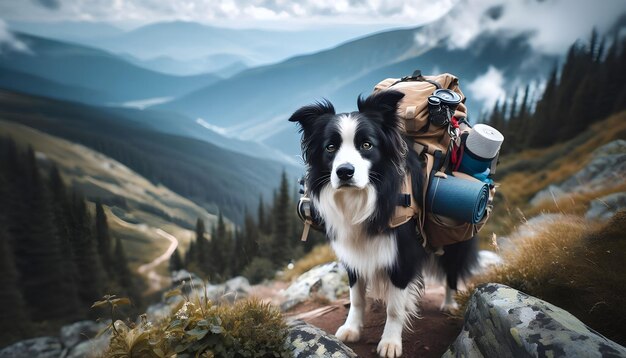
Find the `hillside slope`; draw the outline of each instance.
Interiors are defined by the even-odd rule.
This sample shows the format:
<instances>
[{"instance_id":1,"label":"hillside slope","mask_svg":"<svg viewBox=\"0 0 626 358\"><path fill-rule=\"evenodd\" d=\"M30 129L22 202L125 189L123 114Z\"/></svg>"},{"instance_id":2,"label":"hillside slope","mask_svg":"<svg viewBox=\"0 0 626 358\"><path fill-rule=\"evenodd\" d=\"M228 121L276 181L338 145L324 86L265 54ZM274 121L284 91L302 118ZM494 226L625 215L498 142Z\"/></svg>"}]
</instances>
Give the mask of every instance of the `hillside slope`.
<instances>
[{"instance_id":1,"label":"hillside slope","mask_svg":"<svg viewBox=\"0 0 626 358\"><path fill-rule=\"evenodd\" d=\"M203 219L209 225L215 225L217 218L196 204L164 187L155 185L124 165L102 154L81 145L64 140L20 124L0 120L0 137L9 136L23 147L32 146L42 167L48 169L52 164L56 165L69 187L80 192L90 201L98 200L108 207L107 212L110 227L114 237L120 237L123 241L131 269L136 270L142 265L149 263L167 251L170 244L160 232L164 232L174 236L183 251L194 235L192 230L197 218ZM158 272L167 273L167 263L156 268Z\"/></svg>"},{"instance_id":2,"label":"hillside slope","mask_svg":"<svg viewBox=\"0 0 626 358\"><path fill-rule=\"evenodd\" d=\"M243 219L245 208L256 208L260 196L271 197L274 189L279 183L281 170L287 170L291 178L299 175L299 169L276 162L254 158L220 148L207 142L158 132L146 128L143 124L131 121L106 109L30 96L0 90L0 118L32 127L53 135L87 146L113 158L139 173L154 184L161 184L201 205L214 214L221 210L226 217L238 222Z\"/></svg>"}]
</instances>

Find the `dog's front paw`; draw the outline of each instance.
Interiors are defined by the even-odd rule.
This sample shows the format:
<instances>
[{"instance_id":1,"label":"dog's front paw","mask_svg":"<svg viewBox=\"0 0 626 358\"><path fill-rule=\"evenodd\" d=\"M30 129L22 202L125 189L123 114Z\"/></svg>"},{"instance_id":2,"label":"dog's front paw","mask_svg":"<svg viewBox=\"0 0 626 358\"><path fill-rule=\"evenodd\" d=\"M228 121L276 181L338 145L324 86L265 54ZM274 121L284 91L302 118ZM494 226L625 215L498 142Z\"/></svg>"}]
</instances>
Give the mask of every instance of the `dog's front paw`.
<instances>
[{"instance_id":1,"label":"dog's front paw","mask_svg":"<svg viewBox=\"0 0 626 358\"><path fill-rule=\"evenodd\" d=\"M402 343L401 339L387 339L383 338L379 343L377 348L377 352L380 357L390 358L394 358L402 356Z\"/></svg>"},{"instance_id":2,"label":"dog's front paw","mask_svg":"<svg viewBox=\"0 0 626 358\"><path fill-rule=\"evenodd\" d=\"M340 341L345 342L355 342L359 340L360 338L360 330L358 327L354 327L347 324L345 324L338 328L338 329L335 335Z\"/></svg>"},{"instance_id":3,"label":"dog's front paw","mask_svg":"<svg viewBox=\"0 0 626 358\"><path fill-rule=\"evenodd\" d=\"M445 302L441 305L440 309L442 312L451 313L452 313L458 310L459 308L459 306L457 302L455 301L451 301L453 302Z\"/></svg>"}]
</instances>

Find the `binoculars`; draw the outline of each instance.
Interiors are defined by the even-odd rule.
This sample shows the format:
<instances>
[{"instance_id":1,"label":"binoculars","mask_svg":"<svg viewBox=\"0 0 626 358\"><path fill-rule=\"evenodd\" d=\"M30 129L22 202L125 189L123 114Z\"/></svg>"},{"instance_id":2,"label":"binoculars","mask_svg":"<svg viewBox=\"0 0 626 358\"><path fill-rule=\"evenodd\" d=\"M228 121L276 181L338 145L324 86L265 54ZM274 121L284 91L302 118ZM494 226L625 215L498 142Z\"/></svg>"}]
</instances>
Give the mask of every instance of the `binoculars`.
<instances>
[{"instance_id":1,"label":"binoculars","mask_svg":"<svg viewBox=\"0 0 626 358\"><path fill-rule=\"evenodd\" d=\"M436 89L432 95L428 97L429 120L433 125L441 127L449 124L454 112L461 101L461 96L455 92L447 89Z\"/></svg>"}]
</instances>

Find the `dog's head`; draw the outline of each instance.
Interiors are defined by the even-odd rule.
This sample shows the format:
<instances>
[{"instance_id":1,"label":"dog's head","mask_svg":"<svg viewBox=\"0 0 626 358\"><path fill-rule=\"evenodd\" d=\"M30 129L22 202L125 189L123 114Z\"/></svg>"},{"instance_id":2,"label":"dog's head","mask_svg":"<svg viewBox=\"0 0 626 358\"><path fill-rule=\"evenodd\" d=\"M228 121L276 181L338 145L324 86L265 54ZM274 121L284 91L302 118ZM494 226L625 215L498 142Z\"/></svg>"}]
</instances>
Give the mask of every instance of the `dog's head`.
<instances>
[{"instance_id":1,"label":"dog's head","mask_svg":"<svg viewBox=\"0 0 626 358\"><path fill-rule=\"evenodd\" d=\"M376 187L380 185L388 171L402 172L407 149L399 128L398 118L396 114L398 103L404 95L396 91L383 91L364 98L358 98L358 112L336 114L333 106L328 100L300 108L290 117L290 121L299 123L302 134L302 152L309 171L309 187L313 193L318 193L325 185L330 184L333 189L364 189L370 184Z\"/></svg>"}]
</instances>

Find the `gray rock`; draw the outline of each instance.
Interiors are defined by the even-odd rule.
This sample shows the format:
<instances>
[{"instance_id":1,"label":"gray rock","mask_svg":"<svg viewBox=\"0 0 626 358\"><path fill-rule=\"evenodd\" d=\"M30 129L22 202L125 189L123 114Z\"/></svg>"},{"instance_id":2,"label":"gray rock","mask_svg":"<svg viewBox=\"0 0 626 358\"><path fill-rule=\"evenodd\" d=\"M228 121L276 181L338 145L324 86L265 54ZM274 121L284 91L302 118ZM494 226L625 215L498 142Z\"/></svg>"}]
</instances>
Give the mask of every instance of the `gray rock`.
<instances>
[{"instance_id":1,"label":"gray rock","mask_svg":"<svg viewBox=\"0 0 626 358\"><path fill-rule=\"evenodd\" d=\"M626 348L600 335L566 311L549 303L516 290L504 285L490 283L479 286L472 295L465 316L463 331L445 353L443 357L603 357L626 357Z\"/></svg>"},{"instance_id":2,"label":"gray rock","mask_svg":"<svg viewBox=\"0 0 626 358\"><path fill-rule=\"evenodd\" d=\"M200 277L193 273L183 269L184 270L173 271L171 275L172 285L173 287L177 287L183 284L188 285L201 286L203 281Z\"/></svg>"},{"instance_id":3,"label":"gray rock","mask_svg":"<svg viewBox=\"0 0 626 358\"><path fill-rule=\"evenodd\" d=\"M97 358L102 357L109 345L110 338L110 334L105 334L93 339L85 341L80 343L70 350L65 358Z\"/></svg>"},{"instance_id":4,"label":"gray rock","mask_svg":"<svg viewBox=\"0 0 626 358\"><path fill-rule=\"evenodd\" d=\"M338 262L333 262L317 266L298 277L283 293L285 299L280 308L285 311L299 303L304 301L310 298L312 294L317 294L330 300L336 300L338 296L349 291L349 287L347 283L347 274L344 268Z\"/></svg>"},{"instance_id":5,"label":"gray rock","mask_svg":"<svg viewBox=\"0 0 626 358\"><path fill-rule=\"evenodd\" d=\"M621 192L617 193L614 193L592 201L590 207L585 216L586 219L595 220L607 220L611 218L618 211L626 209L626 192Z\"/></svg>"},{"instance_id":6,"label":"gray rock","mask_svg":"<svg viewBox=\"0 0 626 358\"><path fill-rule=\"evenodd\" d=\"M475 271L475 273L479 273L486 272L490 267L502 264L503 261L500 255L492 251L486 250L480 250L478 253L478 266Z\"/></svg>"},{"instance_id":7,"label":"gray rock","mask_svg":"<svg viewBox=\"0 0 626 358\"><path fill-rule=\"evenodd\" d=\"M5 348L0 351L0 358L59 358L63 352L63 348L60 340L55 337L39 337L18 342Z\"/></svg>"},{"instance_id":8,"label":"gray rock","mask_svg":"<svg viewBox=\"0 0 626 358\"><path fill-rule=\"evenodd\" d=\"M318 328L301 321L297 320L289 323L289 333L286 344L292 352L294 358L316 357L325 358L348 358L357 357L353 350L348 347L334 336L330 335Z\"/></svg>"},{"instance_id":9,"label":"gray rock","mask_svg":"<svg viewBox=\"0 0 626 358\"><path fill-rule=\"evenodd\" d=\"M249 283L248 279L242 276L237 276L225 282L225 291L235 293L240 297L244 297L248 296L251 289L250 283Z\"/></svg>"},{"instance_id":10,"label":"gray rock","mask_svg":"<svg viewBox=\"0 0 626 358\"><path fill-rule=\"evenodd\" d=\"M593 158L586 166L574 175L558 185L552 185L536 194L530 202L532 205L536 205L545 200L555 200L567 194L577 192L579 193L592 192L605 188L614 186L618 183L622 183L626 175L626 140L620 139L609 143L597 149L593 153Z\"/></svg>"},{"instance_id":11,"label":"gray rock","mask_svg":"<svg viewBox=\"0 0 626 358\"><path fill-rule=\"evenodd\" d=\"M83 341L89 340L97 335L102 330L107 326L107 325L87 320L73 323L62 327L60 331L60 340L64 347L71 348Z\"/></svg>"}]
</instances>

